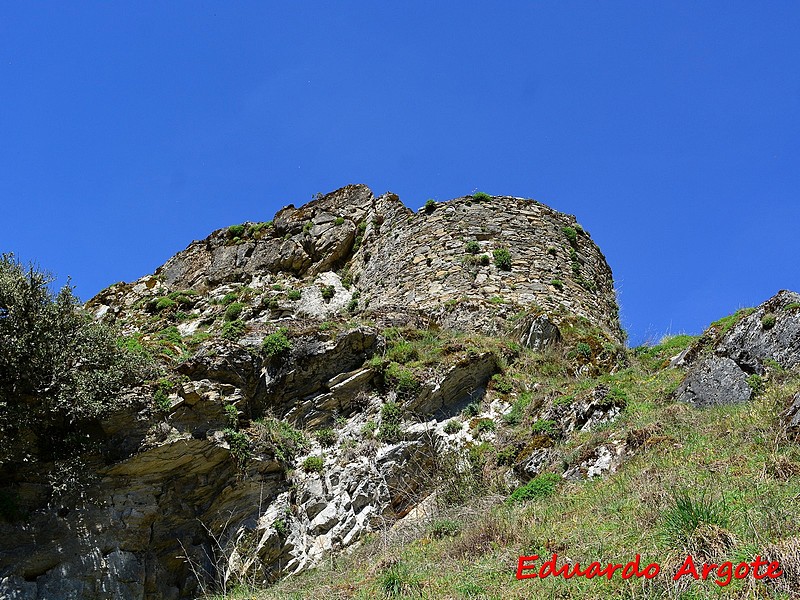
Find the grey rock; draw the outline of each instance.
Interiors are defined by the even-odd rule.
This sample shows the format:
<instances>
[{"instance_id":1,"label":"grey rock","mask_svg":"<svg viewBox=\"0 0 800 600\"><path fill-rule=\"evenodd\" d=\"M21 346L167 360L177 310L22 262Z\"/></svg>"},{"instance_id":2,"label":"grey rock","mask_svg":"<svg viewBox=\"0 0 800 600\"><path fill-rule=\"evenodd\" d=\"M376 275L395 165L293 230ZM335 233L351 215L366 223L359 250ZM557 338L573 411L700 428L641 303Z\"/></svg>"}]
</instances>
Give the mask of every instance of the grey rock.
<instances>
[{"instance_id":1,"label":"grey rock","mask_svg":"<svg viewBox=\"0 0 800 600\"><path fill-rule=\"evenodd\" d=\"M745 402L751 398L752 391L747 382L747 375L732 359L724 357L709 357L694 366L683 382L675 392L676 400L688 403L698 407Z\"/></svg>"},{"instance_id":2,"label":"grey rock","mask_svg":"<svg viewBox=\"0 0 800 600\"><path fill-rule=\"evenodd\" d=\"M557 343L561 340L561 334L557 326L544 314L524 318L515 328L513 332L514 335L524 347L537 351Z\"/></svg>"}]
</instances>

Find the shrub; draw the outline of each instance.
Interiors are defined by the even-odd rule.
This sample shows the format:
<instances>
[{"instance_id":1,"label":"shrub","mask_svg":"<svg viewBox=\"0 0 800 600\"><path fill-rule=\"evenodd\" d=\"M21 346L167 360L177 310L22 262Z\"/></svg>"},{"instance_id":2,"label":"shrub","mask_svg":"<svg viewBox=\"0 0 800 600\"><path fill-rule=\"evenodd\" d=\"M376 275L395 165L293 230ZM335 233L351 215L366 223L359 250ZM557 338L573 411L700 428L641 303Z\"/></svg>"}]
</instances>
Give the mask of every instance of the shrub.
<instances>
[{"instance_id":1,"label":"shrub","mask_svg":"<svg viewBox=\"0 0 800 600\"><path fill-rule=\"evenodd\" d=\"M461 529L461 525L456 521L449 519L440 519L433 522L430 527L430 535L435 539L441 539L445 537L457 536Z\"/></svg>"},{"instance_id":2,"label":"shrub","mask_svg":"<svg viewBox=\"0 0 800 600\"><path fill-rule=\"evenodd\" d=\"M396 362L392 362L386 370L385 376L387 380L395 389L399 393L403 393L412 394L416 393L420 385L413 371L402 366Z\"/></svg>"},{"instance_id":3,"label":"shrub","mask_svg":"<svg viewBox=\"0 0 800 600\"><path fill-rule=\"evenodd\" d=\"M367 438L371 438L375 436L375 432L378 426L376 422L372 420L368 420L361 428L361 434Z\"/></svg>"},{"instance_id":4,"label":"shrub","mask_svg":"<svg viewBox=\"0 0 800 600\"><path fill-rule=\"evenodd\" d=\"M493 389L502 394L507 394L512 392L514 388L513 381L507 377L500 374L496 374L491 377L492 385Z\"/></svg>"},{"instance_id":5,"label":"shrub","mask_svg":"<svg viewBox=\"0 0 800 600\"><path fill-rule=\"evenodd\" d=\"M228 404L224 406L224 411L227 425L229 429L237 430L239 425L239 417L237 408L232 404Z\"/></svg>"},{"instance_id":6,"label":"shrub","mask_svg":"<svg viewBox=\"0 0 800 600\"><path fill-rule=\"evenodd\" d=\"M432 199L428 199L425 204L424 209L427 214L430 214L435 211L437 205L436 201Z\"/></svg>"},{"instance_id":7,"label":"shrub","mask_svg":"<svg viewBox=\"0 0 800 600\"><path fill-rule=\"evenodd\" d=\"M284 290L284 286L278 283L276 283L270 286L273 291L282 291Z\"/></svg>"},{"instance_id":8,"label":"shrub","mask_svg":"<svg viewBox=\"0 0 800 600\"><path fill-rule=\"evenodd\" d=\"M324 428L317 431L315 435L317 439L321 446L325 447L329 447L334 445L337 439L337 434L333 429L329 428Z\"/></svg>"},{"instance_id":9,"label":"shrub","mask_svg":"<svg viewBox=\"0 0 800 600\"><path fill-rule=\"evenodd\" d=\"M320 456L312 456L307 457L302 464L302 469L307 473L313 473L311 472L321 473L324 467L324 459Z\"/></svg>"},{"instance_id":10,"label":"shrub","mask_svg":"<svg viewBox=\"0 0 800 600\"><path fill-rule=\"evenodd\" d=\"M383 441L388 443L399 441L402 436L402 432L400 426L402 422L402 410L396 402L389 401L381 407L381 424L378 433L378 438Z\"/></svg>"},{"instance_id":11,"label":"shrub","mask_svg":"<svg viewBox=\"0 0 800 600\"><path fill-rule=\"evenodd\" d=\"M75 437L82 426L121 404L125 387L151 378L155 370L138 338L119 338L111 327L96 322L84 310L68 284L55 295L49 288L55 277L30 265L25 267L11 254L1 254L0 259L0 408L0 462L17 460L17 436L30 429L41 435L45 429L47 442L59 444Z\"/></svg>"},{"instance_id":12,"label":"shrub","mask_svg":"<svg viewBox=\"0 0 800 600\"><path fill-rule=\"evenodd\" d=\"M562 227L562 232L569 242L573 247L577 244L577 232L575 228L568 226Z\"/></svg>"},{"instance_id":13,"label":"shrub","mask_svg":"<svg viewBox=\"0 0 800 600\"><path fill-rule=\"evenodd\" d=\"M592 353L592 348L588 343L584 342L579 342L576 346L576 354L580 357L587 360L591 359Z\"/></svg>"},{"instance_id":14,"label":"shrub","mask_svg":"<svg viewBox=\"0 0 800 600\"><path fill-rule=\"evenodd\" d=\"M237 319L232 321L227 321L222 324L221 334L224 339L234 341L239 339L246 329L245 323Z\"/></svg>"},{"instance_id":15,"label":"shrub","mask_svg":"<svg viewBox=\"0 0 800 600\"><path fill-rule=\"evenodd\" d=\"M345 221L345 219L344 218L340 216L335 219L335 225L337 226L342 225Z\"/></svg>"},{"instance_id":16,"label":"shrub","mask_svg":"<svg viewBox=\"0 0 800 600\"><path fill-rule=\"evenodd\" d=\"M347 311L351 313L355 313L358 309L358 300L354 298L348 302L347 309Z\"/></svg>"},{"instance_id":17,"label":"shrub","mask_svg":"<svg viewBox=\"0 0 800 600\"><path fill-rule=\"evenodd\" d=\"M753 374L748 376L746 381L749 387L751 388L753 396L759 396L763 391L765 386L763 378L757 374Z\"/></svg>"},{"instance_id":18,"label":"shrub","mask_svg":"<svg viewBox=\"0 0 800 600\"><path fill-rule=\"evenodd\" d=\"M304 224L303 228L303 232L310 232L314 225L312 221L308 221Z\"/></svg>"},{"instance_id":19,"label":"shrub","mask_svg":"<svg viewBox=\"0 0 800 600\"><path fill-rule=\"evenodd\" d=\"M776 320L776 316L772 313L767 313L762 317L761 322L763 329L770 329L775 326Z\"/></svg>"},{"instance_id":20,"label":"shrub","mask_svg":"<svg viewBox=\"0 0 800 600\"><path fill-rule=\"evenodd\" d=\"M491 200L491 196L488 194L484 192L476 192L472 194L472 198L477 201L482 201Z\"/></svg>"},{"instance_id":21,"label":"shrub","mask_svg":"<svg viewBox=\"0 0 800 600\"><path fill-rule=\"evenodd\" d=\"M235 461L238 469L243 472L251 457L251 449L250 440L247 435L242 432L235 431L231 429L224 430L226 440L228 441L231 455Z\"/></svg>"},{"instance_id":22,"label":"shrub","mask_svg":"<svg viewBox=\"0 0 800 600\"><path fill-rule=\"evenodd\" d=\"M402 364L419 359L419 354L417 349L415 346L408 342L402 340L393 343L386 352L386 360L393 361Z\"/></svg>"},{"instance_id":23,"label":"shrub","mask_svg":"<svg viewBox=\"0 0 800 600\"><path fill-rule=\"evenodd\" d=\"M271 357L280 355L290 350L292 347L291 341L287 338L285 329L281 329L266 336L262 343L262 350L266 356Z\"/></svg>"},{"instance_id":24,"label":"shrub","mask_svg":"<svg viewBox=\"0 0 800 600\"><path fill-rule=\"evenodd\" d=\"M224 315L224 321L229 322L233 321L238 319L246 305L238 302L234 302L229 305L226 309Z\"/></svg>"},{"instance_id":25,"label":"shrub","mask_svg":"<svg viewBox=\"0 0 800 600\"><path fill-rule=\"evenodd\" d=\"M300 290L290 290L287 294L288 299L294 301L300 300L302 295Z\"/></svg>"},{"instance_id":26,"label":"shrub","mask_svg":"<svg viewBox=\"0 0 800 600\"><path fill-rule=\"evenodd\" d=\"M532 433L548 435L554 435L556 431L555 425L555 421L549 420L539 419L532 425L531 429Z\"/></svg>"},{"instance_id":27,"label":"shrub","mask_svg":"<svg viewBox=\"0 0 800 600\"><path fill-rule=\"evenodd\" d=\"M478 260L479 260L480 265L485 266L489 265L491 260L491 259L488 254L484 254L480 256Z\"/></svg>"},{"instance_id":28,"label":"shrub","mask_svg":"<svg viewBox=\"0 0 800 600\"><path fill-rule=\"evenodd\" d=\"M182 336L176 326L170 326L160 331L157 335L158 339L167 342L174 344L180 344L182 340Z\"/></svg>"},{"instance_id":29,"label":"shrub","mask_svg":"<svg viewBox=\"0 0 800 600\"><path fill-rule=\"evenodd\" d=\"M268 444L273 448L276 457L280 460L290 462L294 460L295 456L307 450L308 446L308 442L304 434L288 423L274 418L269 418L266 420L256 424L256 430L260 439Z\"/></svg>"},{"instance_id":30,"label":"shrub","mask_svg":"<svg viewBox=\"0 0 800 600\"><path fill-rule=\"evenodd\" d=\"M477 433L490 432L496 430L496 424L494 420L490 418L484 418L478 419L474 426L474 428Z\"/></svg>"},{"instance_id":31,"label":"shrub","mask_svg":"<svg viewBox=\"0 0 800 600\"><path fill-rule=\"evenodd\" d=\"M462 427L461 422L456 419L451 419L444 425L443 431L448 434L455 434L461 431Z\"/></svg>"},{"instance_id":32,"label":"shrub","mask_svg":"<svg viewBox=\"0 0 800 600\"><path fill-rule=\"evenodd\" d=\"M493 253L495 265L502 270L510 271L512 266L511 255L507 249L504 248L494 249Z\"/></svg>"},{"instance_id":33,"label":"shrub","mask_svg":"<svg viewBox=\"0 0 800 600\"><path fill-rule=\"evenodd\" d=\"M178 304L170 298L166 297L163 297L158 299L155 305L156 311L162 311L174 308Z\"/></svg>"},{"instance_id":34,"label":"shrub","mask_svg":"<svg viewBox=\"0 0 800 600\"><path fill-rule=\"evenodd\" d=\"M480 244L476 241L473 240L466 243L465 247L465 251L469 254L473 255L477 255L480 250Z\"/></svg>"},{"instance_id":35,"label":"shrub","mask_svg":"<svg viewBox=\"0 0 800 600\"><path fill-rule=\"evenodd\" d=\"M560 291L563 290L564 285L562 281L558 279L555 279L551 280L551 285Z\"/></svg>"},{"instance_id":36,"label":"shrub","mask_svg":"<svg viewBox=\"0 0 800 600\"><path fill-rule=\"evenodd\" d=\"M233 225L227 228L227 236L230 238L240 238L244 235L246 230L245 225L241 224L239 225Z\"/></svg>"},{"instance_id":37,"label":"shrub","mask_svg":"<svg viewBox=\"0 0 800 600\"><path fill-rule=\"evenodd\" d=\"M479 402L475 401L470 403L463 409L462 414L467 417L473 417L478 415L480 411L480 406Z\"/></svg>"},{"instance_id":38,"label":"shrub","mask_svg":"<svg viewBox=\"0 0 800 600\"><path fill-rule=\"evenodd\" d=\"M332 299L335 295L335 286L331 285L327 285L322 287L321 292L323 299L328 300Z\"/></svg>"},{"instance_id":39,"label":"shrub","mask_svg":"<svg viewBox=\"0 0 800 600\"><path fill-rule=\"evenodd\" d=\"M552 495L561 479L559 475L551 473L544 473L533 478L526 484L515 489L509 497L509 502L523 502L548 497Z\"/></svg>"},{"instance_id":40,"label":"shrub","mask_svg":"<svg viewBox=\"0 0 800 600\"><path fill-rule=\"evenodd\" d=\"M233 302L237 300L239 294L235 293L232 292L230 293L225 294L221 300L221 304L225 305L229 305Z\"/></svg>"}]
</instances>

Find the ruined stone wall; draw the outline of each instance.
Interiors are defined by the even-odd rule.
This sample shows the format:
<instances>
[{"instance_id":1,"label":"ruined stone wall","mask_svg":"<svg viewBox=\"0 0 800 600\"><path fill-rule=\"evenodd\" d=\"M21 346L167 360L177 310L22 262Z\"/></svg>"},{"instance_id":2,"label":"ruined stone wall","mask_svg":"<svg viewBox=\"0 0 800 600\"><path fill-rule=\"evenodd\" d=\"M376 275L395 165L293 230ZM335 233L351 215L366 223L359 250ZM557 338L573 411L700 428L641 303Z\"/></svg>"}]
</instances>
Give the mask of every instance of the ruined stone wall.
<instances>
[{"instance_id":1,"label":"ruined stone wall","mask_svg":"<svg viewBox=\"0 0 800 600\"><path fill-rule=\"evenodd\" d=\"M226 229L216 231L204 241L195 242L158 269L168 285L177 288L209 288L228 281L246 282L255 277L285 274L307 284L322 272L334 271L351 276L361 294L359 308L371 311L394 308L426 311L444 326L498 333L507 329L507 319L523 310L540 310L552 315L571 313L584 317L606 330L614 339L623 340L611 271L598 247L571 215L562 214L535 201L503 196L487 198L463 197L439 204L431 211L412 212L394 194L388 193L376 198L365 185L349 185L298 208L290 205L277 213L272 226L254 238L232 240ZM511 253L511 269L505 270L496 266L493 251L504 248ZM469 254L464 247L473 240L479 247L477 254ZM564 231L568 226L577 232L571 239ZM482 255L488 256L488 264L481 264Z\"/></svg>"},{"instance_id":2,"label":"ruined stone wall","mask_svg":"<svg viewBox=\"0 0 800 600\"><path fill-rule=\"evenodd\" d=\"M396 211L373 232L374 223L370 223L365 242L354 261L354 268L360 275L359 286L370 299L370 309L390 304L435 311L446 321L448 314L454 314L453 324L484 329L494 313L510 314L538 307L548 313L567 312L585 317L606 330L618 339L622 338L611 270L599 249L571 215L562 214L534 201L510 197L495 197L480 201L468 196L438 204L432 212L404 213ZM512 257L510 271L495 266L494 250L506 248ZM382 197L377 202L376 210L391 208L392 198ZM466 244L473 240L480 246L477 254L467 253ZM572 241L564 231L567 226L577 231ZM481 255L489 256L489 264L480 264Z\"/></svg>"}]
</instances>

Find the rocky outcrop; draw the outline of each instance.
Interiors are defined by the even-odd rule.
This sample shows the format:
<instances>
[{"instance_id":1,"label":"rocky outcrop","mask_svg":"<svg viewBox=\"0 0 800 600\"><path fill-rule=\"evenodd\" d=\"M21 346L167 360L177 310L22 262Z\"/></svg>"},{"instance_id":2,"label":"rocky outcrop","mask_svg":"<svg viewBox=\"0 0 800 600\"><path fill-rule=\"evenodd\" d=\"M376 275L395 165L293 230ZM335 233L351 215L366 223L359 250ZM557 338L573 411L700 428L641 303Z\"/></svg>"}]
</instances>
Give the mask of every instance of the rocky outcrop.
<instances>
[{"instance_id":1,"label":"rocky outcrop","mask_svg":"<svg viewBox=\"0 0 800 600\"><path fill-rule=\"evenodd\" d=\"M753 310L741 311L728 319L731 323L722 322L717 328L713 327L692 347L674 362L689 366L689 373L674 394L677 399L698 406L733 403L747 401L752 397L752 386L748 384L748 378L764 374L770 362L788 370L800 364L800 294L784 290Z\"/></svg>"},{"instance_id":2,"label":"rocky outcrop","mask_svg":"<svg viewBox=\"0 0 800 600\"><path fill-rule=\"evenodd\" d=\"M459 452L494 438L494 431L476 424L499 418L510 406L496 398L482 414L477 407L507 356L480 345L481 334L510 333L522 346L538 350L558 345L568 316L588 322L611 347L622 340L610 269L596 245L572 218L531 200L507 197L462 197L414 214L391 192L376 198L366 186L354 185L277 213L271 222L250 223L219 230L170 259L155 274L105 289L87 304L97 319L116 323L134 350L151 352L164 366L164 377L129 391L127 406L97 421L85 432L88 449L65 462L35 455L18 473L0 473L1 492L21 503L27 513L20 522L0 522L0 596L27 600L187 598L240 581L261 584L314 565L330 552L344 548L371 529L404 517L431 490L443 452ZM404 388L389 373L408 375L407 365L390 364L383 328L413 327L435 332L440 328L469 332L474 339L443 348L439 364L421 363ZM563 432L587 428L617 417L621 404L600 386L568 408L553 408ZM553 444L542 439L520 474L531 477ZM59 495L54 481L68 474L72 480ZM453 418L469 405L473 419L463 422ZM586 343L590 355L602 352Z\"/></svg>"}]
</instances>

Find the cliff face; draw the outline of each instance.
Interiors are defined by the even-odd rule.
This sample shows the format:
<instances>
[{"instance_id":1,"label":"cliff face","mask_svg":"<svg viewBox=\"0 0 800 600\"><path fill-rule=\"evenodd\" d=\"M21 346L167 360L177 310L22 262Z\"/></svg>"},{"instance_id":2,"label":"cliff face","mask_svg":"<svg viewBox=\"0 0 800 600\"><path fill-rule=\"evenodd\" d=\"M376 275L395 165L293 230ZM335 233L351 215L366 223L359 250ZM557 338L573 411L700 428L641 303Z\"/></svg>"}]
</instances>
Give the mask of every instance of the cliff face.
<instances>
[{"instance_id":1,"label":"cliff face","mask_svg":"<svg viewBox=\"0 0 800 600\"><path fill-rule=\"evenodd\" d=\"M99 319L116 323L134 346L162 362L164 377L130 391L128 406L95 422L85 451L67 461L37 456L8 477L8 492L27 515L23 522L0 523L0 596L19 599L76 598L140 599L189 597L239 581L263 583L313 565L329 552L347 547L367 531L403 517L436 486L444 457L486 440L492 429L474 425L499 418L510 406L491 378L525 346L539 348L557 342L566 331L581 341L569 356L575 371L587 372L615 358L622 338L610 269L597 247L573 219L533 201L504 197L464 197L412 213L391 193L376 198L366 186L348 186L301 207L285 207L270 221L220 229L172 258L153 275L107 288L86 305ZM557 410L560 420L585 424L612 418L620 409L602 394ZM504 477L510 483L535 476L548 454L536 451L509 462ZM468 406L473 421L452 419ZM576 332L592 331L585 341Z\"/></svg>"}]
</instances>

